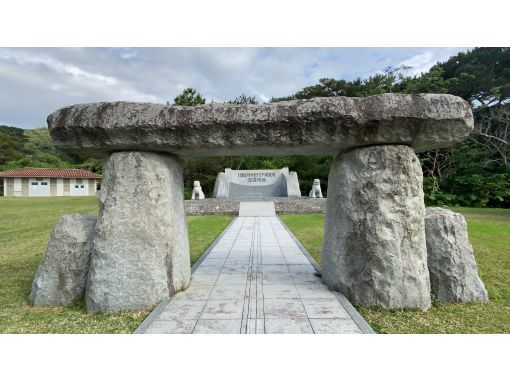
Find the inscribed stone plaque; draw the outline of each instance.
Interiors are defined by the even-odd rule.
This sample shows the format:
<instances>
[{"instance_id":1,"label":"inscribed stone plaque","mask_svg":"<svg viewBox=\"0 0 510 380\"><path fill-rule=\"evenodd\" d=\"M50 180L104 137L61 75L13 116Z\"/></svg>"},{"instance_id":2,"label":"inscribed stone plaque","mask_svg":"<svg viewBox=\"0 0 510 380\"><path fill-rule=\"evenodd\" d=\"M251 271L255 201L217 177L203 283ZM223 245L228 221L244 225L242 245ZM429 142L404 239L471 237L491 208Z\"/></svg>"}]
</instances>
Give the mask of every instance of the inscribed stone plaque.
<instances>
[{"instance_id":1,"label":"inscribed stone plaque","mask_svg":"<svg viewBox=\"0 0 510 380\"><path fill-rule=\"evenodd\" d=\"M281 169L253 170L239 170L225 169L225 173L219 173L216 182L213 196L217 198L256 198L279 197L300 197L301 195L296 172L290 172L286 167Z\"/></svg>"}]
</instances>

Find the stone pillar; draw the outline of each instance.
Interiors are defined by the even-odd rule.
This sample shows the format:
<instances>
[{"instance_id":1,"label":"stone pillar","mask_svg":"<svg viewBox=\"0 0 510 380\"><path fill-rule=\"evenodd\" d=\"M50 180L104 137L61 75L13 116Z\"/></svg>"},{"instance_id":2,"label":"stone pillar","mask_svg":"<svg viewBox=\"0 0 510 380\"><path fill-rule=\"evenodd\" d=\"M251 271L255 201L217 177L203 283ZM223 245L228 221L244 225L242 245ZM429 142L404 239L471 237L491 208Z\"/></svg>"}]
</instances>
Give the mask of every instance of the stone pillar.
<instances>
[{"instance_id":1,"label":"stone pillar","mask_svg":"<svg viewBox=\"0 0 510 380\"><path fill-rule=\"evenodd\" d=\"M356 149L340 154L336 159L329 174L324 241L321 255L322 279L328 286L343 293L356 304L369 307L376 306L386 309L409 308L428 309L431 303L424 221L425 211L422 184L423 177L419 161L412 148L402 145L381 145Z\"/></svg>"},{"instance_id":2,"label":"stone pillar","mask_svg":"<svg viewBox=\"0 0 510 380\"><path fill-rule=\"evenodd\" d=\"M190 263L188 238L183 201L183 169L181 164L175 157L165 154L142 152L118 152L109 156L104 165L100 202L100 208L95 237L92 244L91 260L86 292L87 311L113 312L127 310L144 310L152 307L162 300L187 287L190 280Z\"/></svg>"}]
</instances>

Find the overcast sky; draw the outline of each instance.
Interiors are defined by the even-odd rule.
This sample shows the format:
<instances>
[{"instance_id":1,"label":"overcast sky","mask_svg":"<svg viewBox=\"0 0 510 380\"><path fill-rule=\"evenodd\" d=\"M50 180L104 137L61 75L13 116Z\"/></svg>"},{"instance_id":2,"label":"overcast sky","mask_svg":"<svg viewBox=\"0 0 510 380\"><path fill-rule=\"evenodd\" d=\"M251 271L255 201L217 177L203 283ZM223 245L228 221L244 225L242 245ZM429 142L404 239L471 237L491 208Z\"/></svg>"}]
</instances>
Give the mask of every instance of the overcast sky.
<instances>
[{"instance_id":1,"label":"overcast sky","mask_svg":"<svg viewBox=\"0 0 510 380\"><path fill-rule=\"evenodd\" d=\"M122 100L163 103L170 101L186 87L194 87L209 101L228 101L243 93L267 102L272 97L288 96L308 85L316 84L319 79L325 77L350 80L358 77L365 78L390 66L408 65L413 67L412 74L425 71L438 61L443 61L466 48L135 48L0 48L0 124L24 128L46 127L46 116L58 108L79 103Z\"/></svg>"}]
</instances>

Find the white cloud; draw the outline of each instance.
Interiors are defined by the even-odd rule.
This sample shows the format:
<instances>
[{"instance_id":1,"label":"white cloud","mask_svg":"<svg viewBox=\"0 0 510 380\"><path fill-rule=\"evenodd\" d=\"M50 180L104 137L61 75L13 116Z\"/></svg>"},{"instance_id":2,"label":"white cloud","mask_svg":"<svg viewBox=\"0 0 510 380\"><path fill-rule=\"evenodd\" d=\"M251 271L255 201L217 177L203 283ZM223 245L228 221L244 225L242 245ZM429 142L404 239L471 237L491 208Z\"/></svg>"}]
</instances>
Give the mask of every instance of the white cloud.
<instances>
[{"instance_id":1,"label":"white cloud","mask_svg":"<svg viewBox=\"0 0 510 380\"><path fill-rule=\"evenodd\" d=\"M17 51L9 49L0 49L0 59L16 63L16 64L28 66L33 65L42 65L51 69L60 74L69 75L76 79L99 84L100 85L113 85L117 84L117 79L113 77L110 77L95 73L85 71L75 65L62 63L58 60L46 55L31 55L24 51Z\"/></svg>"},{"instance_id":2,"label":"white cloud","mask_svg":"<svg viewBox=\"0 0 510 380\"><path fill-rule=\"evenodd\" d=\"M264 102L269 102L270 100L270 98L262 94L260 94L258 95L260 99Z\"/></svg>"},{"instance_id":3,"label":"white cloud","mask_svg":"<svg viewBox=\"0 0 510 380\"><path fill-rule=\"evenodd\" d=\"M451 56L456 54L459 50L454 48L448 48L444 49L440 49L428 50L414 55L406 59L399 64L400 65L410 66L411 68L408 74L411 75L417 75L426 72L433 66L438 62L441 62L446 60Z\"/></svg>"},{"instance_id":4,"label":"white cloud","mask_svg":"<svg viewBox=\"0 0 510 380\"><path fill-rule=\"evenodd\" d=\"M256 96L262 101L268 101L272 97L288 96L306 86L313 85L322 77L329 77L347 79L364 78L388 66L397 66L404 63L414 66L414 73L426 70L438 60L443 60L461 50L457 48L257 48L58 48L0 48L0 123L27 128L44 126L47 115L57 109L72 104L89 102L123 100L164 103L171 100L186 87L194 87L209 101L228 101L243 93L249 96Z\"/></svg>"}]
</instances>

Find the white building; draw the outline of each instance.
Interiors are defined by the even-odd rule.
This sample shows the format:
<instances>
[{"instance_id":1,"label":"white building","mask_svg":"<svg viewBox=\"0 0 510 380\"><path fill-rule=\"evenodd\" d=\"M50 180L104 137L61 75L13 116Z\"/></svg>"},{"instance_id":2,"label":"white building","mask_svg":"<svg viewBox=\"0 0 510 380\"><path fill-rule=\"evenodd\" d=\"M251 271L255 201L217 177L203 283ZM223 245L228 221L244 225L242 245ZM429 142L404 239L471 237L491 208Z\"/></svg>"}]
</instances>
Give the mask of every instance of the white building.
<instances>
[{"instance_id":1,"label":"white building","mask_svg":"<svg viewBox=\"0 0 510 380\"><path fill-rule=\"evenodd\" d=\"M34 168L28 167L21 169L17 169L0 173L0 180L3 180L3 184L4 196L91 196L96 195L97 181L101 176L92 172L80 169L62 169Z\"/></svg>"}]
</instances>

